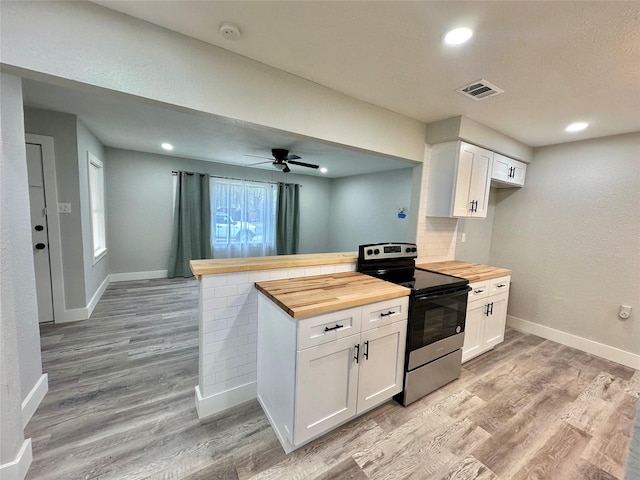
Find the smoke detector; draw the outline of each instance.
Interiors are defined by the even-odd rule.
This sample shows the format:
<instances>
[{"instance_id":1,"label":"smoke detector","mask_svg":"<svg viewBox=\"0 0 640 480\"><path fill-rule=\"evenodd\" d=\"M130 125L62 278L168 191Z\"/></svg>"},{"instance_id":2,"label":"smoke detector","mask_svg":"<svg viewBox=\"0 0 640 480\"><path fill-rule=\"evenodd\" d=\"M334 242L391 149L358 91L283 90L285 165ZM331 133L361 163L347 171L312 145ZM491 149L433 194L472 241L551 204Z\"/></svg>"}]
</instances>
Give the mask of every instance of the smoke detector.
<instances>
[{"instance_id":1,"label":"smoke detector","mask_svg":"<svg viewBox=\"0 0 640 480\"><path fill-rule=\"evenodd\" d=\"M220 27L220 31L223 37L229 40L235 41L239 39L241 35L240 31L237 25L231 22L223 22Z\"/></svg>"},{"instance_id":2,"label":"smoke detector","mask_svg":"<svg viewBox=\"0 0 640 480\"><path fill-rule=\"evenodd\" d=\"M503 90L487 81L488 80L481 79L458 89L456 91L474 100L479 101L505 92Z\"/></svg>"}]
</instances>

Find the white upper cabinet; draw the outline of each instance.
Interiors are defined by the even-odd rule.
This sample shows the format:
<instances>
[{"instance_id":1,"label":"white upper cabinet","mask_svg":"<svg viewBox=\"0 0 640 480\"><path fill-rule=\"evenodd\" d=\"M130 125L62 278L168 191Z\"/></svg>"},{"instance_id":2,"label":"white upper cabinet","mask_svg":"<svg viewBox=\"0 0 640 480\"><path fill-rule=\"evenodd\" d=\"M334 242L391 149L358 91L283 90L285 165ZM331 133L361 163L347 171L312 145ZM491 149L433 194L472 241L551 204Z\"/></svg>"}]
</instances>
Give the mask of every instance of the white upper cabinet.
<instances>
[{"instance_id":1,"label":"white upper cabinet","mask_svg":"<svg viewBox=\"0 0 640 480\"><path fill-rule=\"evenodd\" d=\"M494 153L491 181L491 185L498 188L515 187L521 187L524 185L526 170L526 164L521 162L497 153Z\"/></svg>"},{"instance_id":2,"label":"white upper cabinet","mask_svg":"<svg viewBox=\"0 0 640 480\"><path fill-rule=\"evenodd\" d=\"M488 150L463 142L456 141L434 145L429 166L429 182L426 211L427 216L485 218L487 213L491 176L491 171L494 153Z\"/></svg>"}]
</instances>

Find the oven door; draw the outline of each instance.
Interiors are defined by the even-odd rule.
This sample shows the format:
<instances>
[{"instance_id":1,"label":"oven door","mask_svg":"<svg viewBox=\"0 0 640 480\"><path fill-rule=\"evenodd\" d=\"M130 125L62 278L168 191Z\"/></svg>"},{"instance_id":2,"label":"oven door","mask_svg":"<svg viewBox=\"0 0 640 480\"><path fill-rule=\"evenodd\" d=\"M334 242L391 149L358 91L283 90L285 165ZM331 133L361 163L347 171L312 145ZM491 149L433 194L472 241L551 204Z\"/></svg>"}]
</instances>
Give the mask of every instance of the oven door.
<instances>
[{"instance_id":1,"label":"oven door","mask_svg":"<svg viewBox=\"0 0 640 480\"><path fill-rule=\"evenodd\" d=\"M451 292L428 295L417 295L412 298L412 305L410 309L408 340L409 351L414 351L444 339L464 332L468 293L469 287Z\"/></svg>"}]
</instances>

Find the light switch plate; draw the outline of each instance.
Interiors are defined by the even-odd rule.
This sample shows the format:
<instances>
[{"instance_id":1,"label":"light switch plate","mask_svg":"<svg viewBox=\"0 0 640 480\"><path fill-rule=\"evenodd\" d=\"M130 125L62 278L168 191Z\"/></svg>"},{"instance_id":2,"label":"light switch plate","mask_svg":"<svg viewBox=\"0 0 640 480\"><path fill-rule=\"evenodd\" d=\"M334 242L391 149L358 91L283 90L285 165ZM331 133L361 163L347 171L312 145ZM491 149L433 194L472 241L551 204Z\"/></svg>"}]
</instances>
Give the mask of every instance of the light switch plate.
<instances>
[{"instance_id":1,"label":"light switch plate","mask_svg":"<svg viewBox=\"0 0 640 480\"><path fill-rule=\"evenodd\" d=\"M58 213L71 213L71 204L69 203L58 203Z\"/></svg>"}]
</instances>

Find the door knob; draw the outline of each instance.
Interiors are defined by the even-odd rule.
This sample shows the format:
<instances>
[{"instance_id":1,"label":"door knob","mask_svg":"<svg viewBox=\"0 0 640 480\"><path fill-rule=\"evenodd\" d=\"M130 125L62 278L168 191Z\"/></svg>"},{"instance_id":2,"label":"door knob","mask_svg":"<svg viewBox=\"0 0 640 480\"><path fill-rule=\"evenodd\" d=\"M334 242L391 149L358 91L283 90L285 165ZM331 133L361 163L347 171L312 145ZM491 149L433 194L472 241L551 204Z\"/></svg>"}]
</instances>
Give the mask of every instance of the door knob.
<instances>
[{"instance_id":1,"label":"door knob","mask_svg":"<svg viewBox=\"0 0 640 480\"><path fill-rule=\"evenodd\" d=\"M37 250L41 250L46 248L46 245L43 243L37 243L35 246L35 247Z\"/></svg>"},{"instance_id":2,"label":"door knob","mask_svg":"<svg viewBox=\"0 0 640 480\"><path fill-rule=\"evenodd\" d=\"M37 225L34 227L36 231L40 231L44 230L44 227L41 225Z\"/></svg>"}]
</instances>

